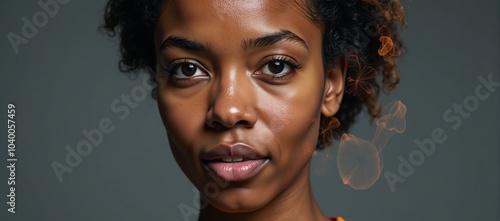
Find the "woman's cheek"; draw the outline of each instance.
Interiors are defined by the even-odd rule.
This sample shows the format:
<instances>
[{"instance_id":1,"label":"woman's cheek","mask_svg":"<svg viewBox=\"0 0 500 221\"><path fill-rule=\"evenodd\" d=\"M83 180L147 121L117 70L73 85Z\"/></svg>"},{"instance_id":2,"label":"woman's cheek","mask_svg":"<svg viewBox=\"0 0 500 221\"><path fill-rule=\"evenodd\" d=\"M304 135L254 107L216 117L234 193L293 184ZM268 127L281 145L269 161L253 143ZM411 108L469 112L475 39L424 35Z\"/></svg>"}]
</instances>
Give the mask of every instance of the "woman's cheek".
<instances>
[{"instance_id":1,"label":"woman's cheek","mask_svg":"<svg viewBox=\"0 0 500 221\"><path fill-rule=\"evenodd\" d=\"M192 133L197 129L194 127L200 125L203 121L206 113L202 112L204 108L200 105L204 98L200 92L203 92L201 87L183 88L177 88L165 82L161 89L159 89L158 100L158 104L161 108L161 113L164 118L164 123L168 130L182 131L182 134L188 135Z\"/></svg>"},{"instance_id":2,"label":"woman's cheek","mask_svg":"<svg viewBox=\"0 0 500 221\"><path fill-rule=\"evenodd\" d=\"M301 162L309 159L315 149L319 128L320 99L311 99L318 97L322 91L307 88L299 93L296 88L289 88L285 94L278 93L273 96L267 94L266 98L259 99L261 105L267 107L265 111L267 117L262 118L265 122L266 130L271 132L273 141L271 150L276 149L275 155L279 158L282 163L289 165L292 161ZM265 97L261 93L259 97Z\"/></svg>"},{"instance_id":3,"label":"woman's cheek","mask_svg":"<svg viewBox=\"0 0 500 221\"><path fill-rule=\"evenodd\" d=\"M196 136L198 135L201 127L196 125L203 125L203 117L197 108L193 108L189 102L181 102L181 100L171 94L169 95L162 94L161 96L158 96L158 103L163 121L168 134L169 144L174 157L181 169L192 182L196 182L192 179L199 173L199 165L193 164L194 160L197 155L196 150L191 147L196 146L196 142L201 138Z\"/></svg>"}]
</instances>

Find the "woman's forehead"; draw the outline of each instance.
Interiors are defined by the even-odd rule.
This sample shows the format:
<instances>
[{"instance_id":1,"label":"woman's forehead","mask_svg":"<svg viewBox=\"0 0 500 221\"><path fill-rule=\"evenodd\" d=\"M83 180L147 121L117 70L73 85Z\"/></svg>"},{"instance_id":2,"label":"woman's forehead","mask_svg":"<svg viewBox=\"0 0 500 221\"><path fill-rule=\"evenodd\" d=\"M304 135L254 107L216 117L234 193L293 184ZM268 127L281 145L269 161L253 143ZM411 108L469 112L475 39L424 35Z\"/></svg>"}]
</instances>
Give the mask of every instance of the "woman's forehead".
<instances>
[{"instance_id":1,"label":"woman's forehead","mask_svg":"<svg viewBox=\"0 0 500 221\"><path fill-rule=\"evenodd\" d=\"M298 1L284 0L249 0L245 1L223 0L206 0L202 1L188 0L173 0L163 5L163 9L159 18L156 34L157 41L162 41L167 37L171 35L190 38L207 40L213 43L222 41L226 44L237 41L240 42L249 38L257 38L267 34L281 32L284 30L291 32L307 41L318 41L318 35L322 36L317 24L312 21Z\"/></svg>"},{"instance_id":2,"label":"woman's forehead","mask_svg":"<svg viewBox=\"0 0 500 221\"><path fill-rule=\"evenodd\" d=\"M250 17L255 19L269 17L276 17L272 15L282 15L286 12L289 12L296 16L307 16L304 9L305 4L301 4L302 0L247 0L243 1L235 0L205 0L201 1L197 0L169 0L163 5L162 14L167 13L174 16L179 19L187 19L191 20L198 19L205 19L208 17L227 21L236 20L243 17Z\"/></svg>"}]
</instances>

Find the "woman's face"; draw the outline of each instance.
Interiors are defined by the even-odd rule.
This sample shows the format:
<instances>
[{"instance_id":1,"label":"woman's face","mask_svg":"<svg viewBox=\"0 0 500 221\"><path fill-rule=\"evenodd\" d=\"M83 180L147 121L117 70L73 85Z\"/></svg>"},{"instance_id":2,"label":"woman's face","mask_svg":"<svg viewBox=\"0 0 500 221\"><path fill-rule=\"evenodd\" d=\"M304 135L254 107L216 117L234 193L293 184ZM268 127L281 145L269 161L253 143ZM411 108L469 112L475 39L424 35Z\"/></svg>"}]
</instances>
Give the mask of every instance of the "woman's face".
<instances>
[{"instance_id":1,"label":"woman's face","mask_svg":"<svg viewBox=\"0 0 500 221\"><path fill-rule=\"evenodd\" d=\"M230 0L217 0L205 1L184 0L166 2L156 27L155 38L157 58L158 103L163 122L166 128L171 149L180 168L211 204L220 210L228 212L254 211L270 203L290 196L308 184L309 162L317 142L320 115L332 116L337 110L341 99L343 78L341 68L324 71L322 60L322 33L319 26L311 21L301 6L287 1L267 0L236 1Z\"/></svg>"}]
</instances>

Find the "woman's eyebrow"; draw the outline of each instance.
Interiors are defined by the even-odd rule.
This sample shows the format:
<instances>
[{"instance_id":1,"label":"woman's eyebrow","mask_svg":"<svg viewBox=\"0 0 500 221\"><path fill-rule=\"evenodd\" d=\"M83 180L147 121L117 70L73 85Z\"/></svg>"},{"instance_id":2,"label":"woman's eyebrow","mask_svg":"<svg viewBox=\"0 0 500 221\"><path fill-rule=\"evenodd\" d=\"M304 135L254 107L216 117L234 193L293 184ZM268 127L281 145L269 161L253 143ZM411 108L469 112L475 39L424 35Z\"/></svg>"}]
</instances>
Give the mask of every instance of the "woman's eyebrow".
<instances>
[{"instance_id":1,"label":"woman's eyebrow","mask_svg":"<svg viewBox=\"0 0 500 221\"><path fill-rule=\"evenodd\" d=\"M177 36L168 36L162 43L160 47L160 51L164 50L168 48L172 48L174 47L192 51L198 51L207 52L211 51L210 45L206 45L197 41L188 39L188 38Z\"/></svg>"},{"instance_id":2,"label":"woman's eyebrow","mask_svg":"<svg viewBox=\"0 0 500 221\"><path fill-rule=\"evenodd\" d=\"M270 46L279 42L294 42L298 43L308 49L308 47L305 41L293 32L286 30L280 30L282 31L273 33L260 37L252 39L248 39L244 40L241 46L245 51L251 49L265 47ZM168 48L179 48L192 51L210 52L211 50L210 46L194 40L189 39L184 37L176 36L168 36L162 43L160 47L160 51L164 50Z\"/></svg>"},{"instance_id":3,"label":"woman's eyebrow","mask_svg":"<svg viewBox=\"0 0 500 221\"><path fill-rule=\"evenodd\" d=\"M271 33L271 34L260 37L253 39L248 39L243 41L242 46L242 47L245 51L251 49L270 46L278 42L295 42L300 44L306 48L308 51L308 46L304 40L294 33L288 30L282 30L279 32Z\"/></svg>"}]
</instances>

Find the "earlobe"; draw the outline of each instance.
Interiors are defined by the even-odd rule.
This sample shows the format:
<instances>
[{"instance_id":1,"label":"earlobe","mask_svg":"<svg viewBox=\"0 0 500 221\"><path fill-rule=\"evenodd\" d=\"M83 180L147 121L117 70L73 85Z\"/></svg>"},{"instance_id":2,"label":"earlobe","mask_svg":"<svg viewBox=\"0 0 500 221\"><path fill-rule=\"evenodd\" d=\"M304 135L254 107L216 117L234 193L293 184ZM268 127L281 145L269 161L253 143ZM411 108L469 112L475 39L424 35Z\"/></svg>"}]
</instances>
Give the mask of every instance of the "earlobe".
<instances>
[{"instance_id":1,"label":"earlobe","mask_svg":"<svg viewBox=\"0 0 500 221\"><path fill-rule=\"evenodd\" d=\"M341 101L342 101L344 90L347 68L347 63L345 58L340 58L335 61L333 67L326 70L325 78L324 91L321 111L324 116L329 117L333 116L339 110Z\"/></svg>"}]
</instances>

